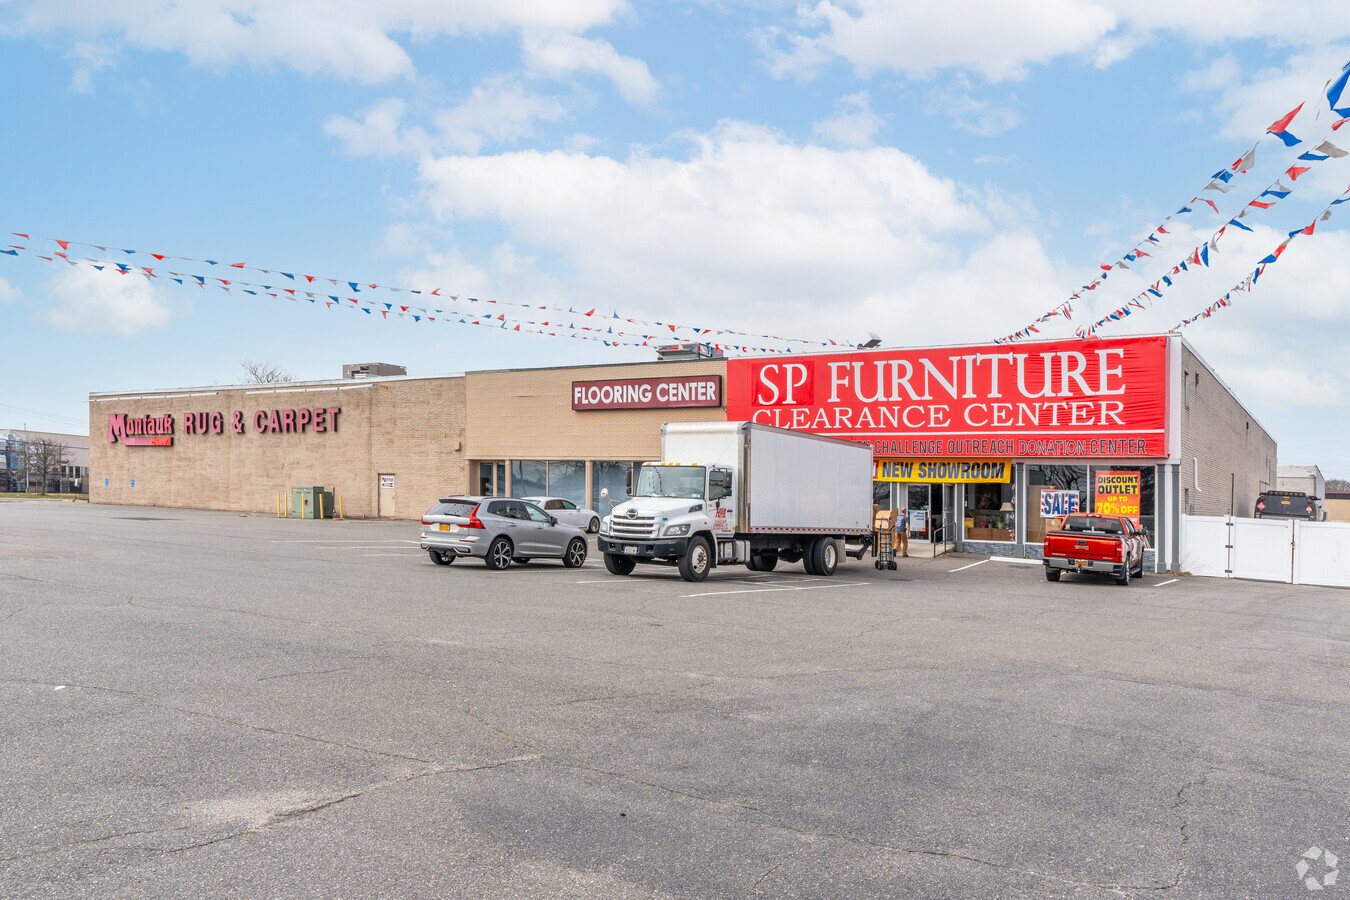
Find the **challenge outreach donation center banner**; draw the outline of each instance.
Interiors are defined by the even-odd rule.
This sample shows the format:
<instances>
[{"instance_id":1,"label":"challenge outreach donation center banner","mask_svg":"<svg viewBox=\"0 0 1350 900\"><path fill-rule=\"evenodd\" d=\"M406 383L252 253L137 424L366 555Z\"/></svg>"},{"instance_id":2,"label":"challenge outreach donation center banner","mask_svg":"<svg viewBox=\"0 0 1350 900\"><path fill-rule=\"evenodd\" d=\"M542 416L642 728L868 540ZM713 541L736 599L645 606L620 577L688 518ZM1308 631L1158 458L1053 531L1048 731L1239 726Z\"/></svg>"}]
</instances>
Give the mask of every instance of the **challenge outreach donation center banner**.
<instances>
[{"instance_id":1,"label":"challenge outreach donation center banner","mask_svg":"<svg viewBox=\"0 0 1350 900\"><path fill-rule=\"evenodd\" d=\"M733 359L728 361L727 407L729 420L743 420L872 443L876 457L1060 457L1141 458L1166 456L1166 337L1153 337L956 348L882 351L772 359Z\"/></svg>"}]
</instances>

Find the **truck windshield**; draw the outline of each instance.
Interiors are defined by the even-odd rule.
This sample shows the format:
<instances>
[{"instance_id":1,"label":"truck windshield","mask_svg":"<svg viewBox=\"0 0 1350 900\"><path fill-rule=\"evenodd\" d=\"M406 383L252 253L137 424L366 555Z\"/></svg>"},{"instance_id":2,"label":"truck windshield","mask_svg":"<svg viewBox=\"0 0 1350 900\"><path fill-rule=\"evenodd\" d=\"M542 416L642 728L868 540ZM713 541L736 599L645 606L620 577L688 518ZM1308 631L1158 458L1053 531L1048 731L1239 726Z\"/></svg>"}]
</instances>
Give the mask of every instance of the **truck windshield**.
<instances>
[{"instance_id":1,"label":"truck windshield","mask_svg":"<svg viewBox=\"0 0 1350 900\"><path fill-rule=\"evenodd\" d=\"M696 499L703 499L705 488L705 467L698 466L643 465L639 470L633 497L662 497Z\"/></svg>"}]
</instances>

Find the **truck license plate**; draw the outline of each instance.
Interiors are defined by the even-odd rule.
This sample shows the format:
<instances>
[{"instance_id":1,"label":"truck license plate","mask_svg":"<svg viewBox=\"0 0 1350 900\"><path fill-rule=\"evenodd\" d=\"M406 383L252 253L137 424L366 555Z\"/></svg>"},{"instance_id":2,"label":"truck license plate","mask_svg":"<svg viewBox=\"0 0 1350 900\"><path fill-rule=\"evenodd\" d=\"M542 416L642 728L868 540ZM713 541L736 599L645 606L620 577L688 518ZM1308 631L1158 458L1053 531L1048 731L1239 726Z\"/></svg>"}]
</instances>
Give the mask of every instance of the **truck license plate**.
<instances>
[{"instance_id":1,"label":"truck license plate","mask_svg":"<svg viewBox=\"0 0 1350 900\"><path fill-rule=\"evenodd\" d=\"M638 551L638 547L633 545L625 545L623 549L625 554L636 555Z\"/></svg>"}]
</instances>

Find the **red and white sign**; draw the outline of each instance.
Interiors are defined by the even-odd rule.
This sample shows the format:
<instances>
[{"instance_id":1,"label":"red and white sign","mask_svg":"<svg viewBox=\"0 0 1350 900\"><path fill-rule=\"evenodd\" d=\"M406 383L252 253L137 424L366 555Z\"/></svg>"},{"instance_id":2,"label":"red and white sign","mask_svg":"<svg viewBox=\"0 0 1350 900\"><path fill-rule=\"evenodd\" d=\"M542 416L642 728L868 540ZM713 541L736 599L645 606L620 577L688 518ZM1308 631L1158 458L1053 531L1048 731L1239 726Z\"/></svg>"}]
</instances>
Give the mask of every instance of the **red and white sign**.
<instances>
[{"instance_id":1,"label":"red and white sign","mask_svg":"<svg viewBox=\"0 0 1350 900\"><path fill-rule=\"evenodd\" d=\"M779 359L734 359L728 361L727 419L746 420L790 429L872 442L877 457L1085 457L1118 458L1166 456L1167 358L1165 336L1123 339L864 352Z\"/></svg>"},{"instance_id":2,"label":"red and white sign","mask_svg":"<svg viewBox=\"0 0 1350 900\"><path fill-rule=\"evenodd\" d=\"M720 407L722 403L722 380L720 375L644 378L578 382L572 382L572 409L577 410L632 409L693 407Z\"/></svg>"}]
</instances>

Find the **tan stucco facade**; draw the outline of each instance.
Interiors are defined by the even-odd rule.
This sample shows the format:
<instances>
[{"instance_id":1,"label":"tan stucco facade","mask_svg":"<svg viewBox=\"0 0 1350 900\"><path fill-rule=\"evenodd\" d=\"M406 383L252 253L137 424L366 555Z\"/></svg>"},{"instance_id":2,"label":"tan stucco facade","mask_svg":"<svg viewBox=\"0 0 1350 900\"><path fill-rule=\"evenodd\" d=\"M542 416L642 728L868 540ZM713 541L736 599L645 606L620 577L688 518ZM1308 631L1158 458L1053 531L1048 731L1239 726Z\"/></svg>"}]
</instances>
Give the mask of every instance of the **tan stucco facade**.
<instances>
[{"instance_id":1,"label":"tan stucco facade","mask_svg":"<svg viewBox=\"0 0 1350 900\"><path fill-rule=\"evenodd\" d=\"M554 369L485 371L462 375L390 378L95 394L90 396L90 500L95 503L198 508L259 513L283 512L292 486L324 486L340 497L345 516L417 519L442 495L478 492L480 462L502 463L508 479L498 490L510 492L510 464L514 459L587 461L585 497L591 497L590 460L634 461L660 457L660 424L669 421L725 420L725 406L651 409L575 411L572 407L573 382L716 374L725 390L725 360L702 360ZM132 445L107 440L110 416L173 418L172 443L167 446ZM338 409L336 428L300 427L300 410ZM207 416L207 434L196 433L194 414ZM211 431L209 415L221 414L220 433ZM242 413L242 430L236 430L234 413ZM294 411L288 428L285 412Z\"/></svg>"}]
</instances>

